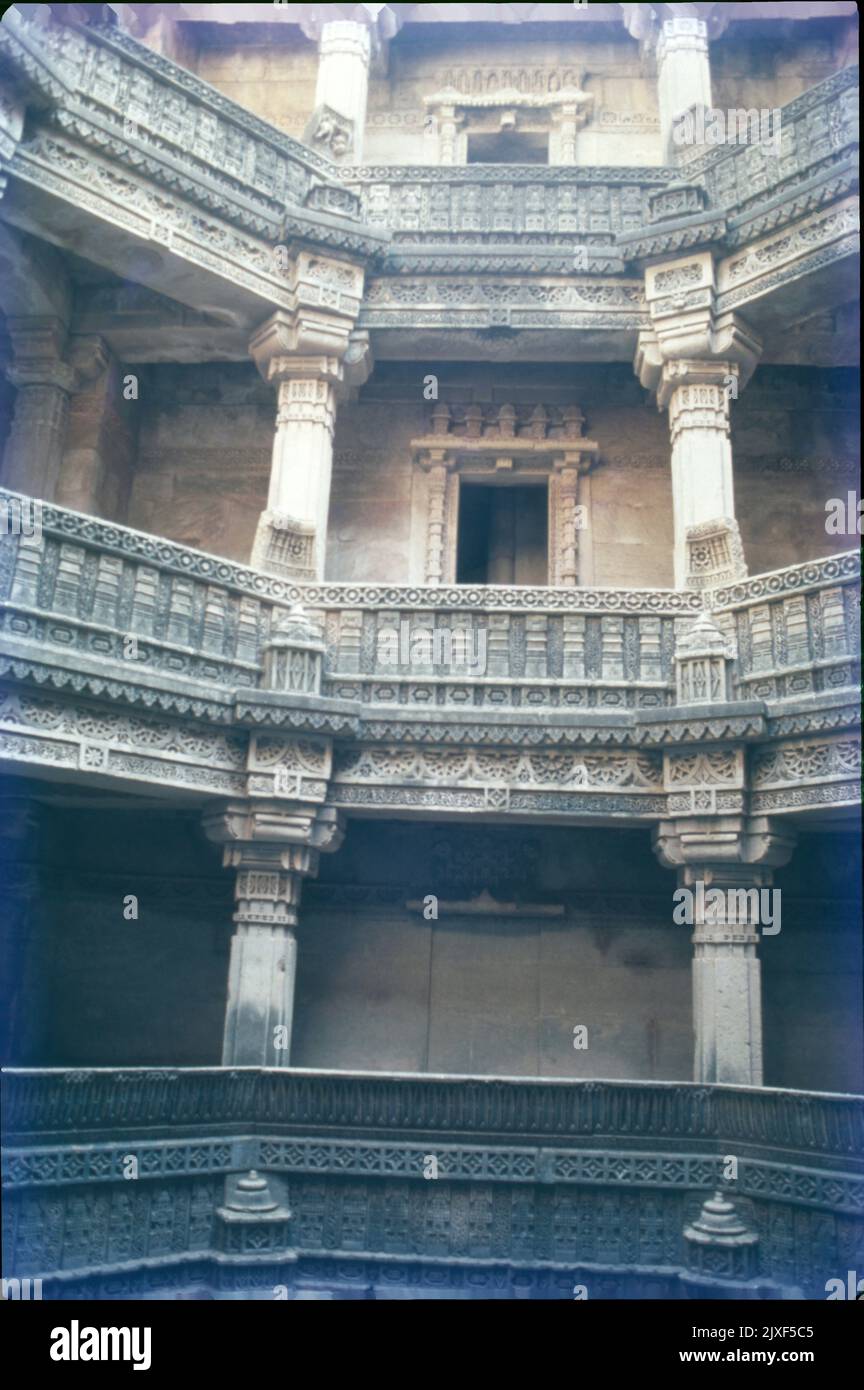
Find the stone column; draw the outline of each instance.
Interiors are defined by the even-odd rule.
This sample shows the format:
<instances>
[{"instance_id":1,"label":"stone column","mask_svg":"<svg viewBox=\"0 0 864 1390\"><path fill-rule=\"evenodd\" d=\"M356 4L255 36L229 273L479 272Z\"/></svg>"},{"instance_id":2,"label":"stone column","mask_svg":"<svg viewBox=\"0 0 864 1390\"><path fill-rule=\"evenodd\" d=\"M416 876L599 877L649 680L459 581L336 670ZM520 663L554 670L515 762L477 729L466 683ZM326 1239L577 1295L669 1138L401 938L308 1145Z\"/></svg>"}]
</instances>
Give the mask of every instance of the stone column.
<instances>
[{"instance_id":1,"label":"stone column","mask_svg":"<svg viewBox=\"0 0 864 1390\"><path fill-rule=\"evenodd\" d=\"M662 148L667 159L671 152L673 124L678 117L695 106L710 108L712 104L711 81L707 24L703 20L693 17L663 19L656 39L657 84Z\"/></svg>"},{"instance_id":2,"label":"stone column","mask_svg":"<svg viewBox=\"0 0 864 1390\"><path fill-rule=\"evenodd\" d=\"M795 831L771 819L717 816L662 823L654 833L654 849L662 865L678 870L678 887L688 890L693 907L693 954L694 1081L758 1086L763 1084L760 962L757 953L760 920L760 891L771 887L773 869L787 862L795 845Z\"/></svg>"},{"instance_id":3,"label":"stone column","mask_svg":"<svg viewBox=\"0 0 864 1390\"><path fill-rule=\"evenodd\" d=\"M289 1066L293 1018L297 947L295 933L303 878L317 874L319 851L336 849L341 841L341 829L335 812L287 803L235 803L204 817L205 830L210 838L224 845L223 864L236 870L234 933L232 938L222 1060L223 1065Z\"/></svg>"},{"instance_id":4,"label":"stone column","mask_svg":"<svg viewBox=\"0 0 864 1390\"><path fill-rule=\"evenodd\" d=\"M326 534L332 471L332 453L336 411L335 386L341 379L341 365L336 357L277 357L271 362L269 378L279 389L267 509L258 530L252 560L254 566L288 577L311 580L323 578Z\"/></svg>"},{"instance_id":5,"label":"stone column","mask_svg":"<svg viewBox=\"0 0 864 1390\"><path fill-rule=\"evenodd\" d=\"M639 334L635 369L644 387L656 391L658 408L669 412L674 523L674 570L676 586L730 582L747 574L736 522L730 432L730 405L750 378L761 353L761 342L736 313L714 314L715 289L713 256L708 250L677 261L651 267L646 271L646 293L653 326ZM708 543L710 564L697 563L692 547Z\"/></svg>"},{"instance_id":6,"label":"stone column","mask_svg":"<svg viewBox=\"0 0 864 1390\"><path fill-rule=\"evenodd\" d=\"M337 394L362 384L372 367L367 334L352 331L362 294L363 269L355 265L300 251L290 271L296 307L293 312L278 311L254 333L249 349L264 379L277 387L277 409L267 506L258 524L251 563L256 567L284 578L310 580L323 579Z\"/></svg>"},{"instance_id":7,"label":"stone column","mask_svg":"<svg viewBox=\"0 0 864 1390\"><path fill-rule=\"evenodd\" d=\"M673 154L672 131L675 120L694 106L710 108L712 104L709 40L720 36L728 22L727 7L714 3L661 3L653 4L622 4L624 22L629 32L640 40L644 51L656 59L658 101L661 129L661 142L664 161L670 162Z\"/></svg>"},{"instance_id":8,"label":"stone column","mask_svg":"<svg viewBox=\"0 0 864 1390\"><path fill-rule=\"evenodd\" d=\"M366 115L369 67L372 49L370 29L367 25L350 20L332 20L323 24L319 39L319 60L315 100L316 111L325 107L345 117L352 124L353 138L350 153L352 163L362 162Z\"/></svg>"},{"instance_id":9,"label":"stone column","mask_svg":"<svg viewBox=\"0 0 864 1390\"><path fill-rule=\"evenodd\" d=\"M66 327L59 318L41 317L9 318L8 325L15 360L6 370L7 377L17 390L13 419L4 454L4 483L9 488L45 500L54 500L60 470L66 434L70 397L76 382L75 371L64 358L67 336Z\"/></svg>"},{"instance_id":10,"label":"stone column","mask_svg":"<svg viewBox=\"0 0 864 1390\"><path fill-rule=\"evenodd\" d=\"M704 362L679 360L665 365L657 404L668 406L675 544L674 567L676 586L683 587L689 579L688 536L692 529L720 518L733 519L735 515L734 489L730 435L730 407L727 383L737 378L737 369L729 362Z\"/></svg>"}]
</instances>

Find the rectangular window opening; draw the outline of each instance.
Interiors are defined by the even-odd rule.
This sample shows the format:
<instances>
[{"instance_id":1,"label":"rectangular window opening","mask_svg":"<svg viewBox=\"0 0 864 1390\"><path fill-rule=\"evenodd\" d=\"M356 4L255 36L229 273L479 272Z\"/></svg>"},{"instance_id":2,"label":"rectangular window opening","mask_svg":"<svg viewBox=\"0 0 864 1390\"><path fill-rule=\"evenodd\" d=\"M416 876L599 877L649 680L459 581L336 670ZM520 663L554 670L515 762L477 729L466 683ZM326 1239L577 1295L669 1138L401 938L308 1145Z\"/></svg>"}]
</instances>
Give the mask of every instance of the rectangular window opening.
<instances>
[{"instance_id":1,"label":"rectangular window opening","mask_svg":"<svg viewBox=\"0 0 864 1390\"><path fill-rule=\"evenodd\" d=\"M549 133L504 130L498 132L469 134L467 142L467 164L538 164L547 165L549 161Z\"/></svg>"},{"instance_id":2,"label":"rectangular window opening","mask_svg":"<svg viewBox=\"0 0 864 1390\"><path fill-rule=\"evenodd\" d=\"M460 491L457 542L456 582L460 584L513 585L544 585L548 584L548 487L545 479L539 484L522 486L461 483Z\"/></svg>"}]
</instances>

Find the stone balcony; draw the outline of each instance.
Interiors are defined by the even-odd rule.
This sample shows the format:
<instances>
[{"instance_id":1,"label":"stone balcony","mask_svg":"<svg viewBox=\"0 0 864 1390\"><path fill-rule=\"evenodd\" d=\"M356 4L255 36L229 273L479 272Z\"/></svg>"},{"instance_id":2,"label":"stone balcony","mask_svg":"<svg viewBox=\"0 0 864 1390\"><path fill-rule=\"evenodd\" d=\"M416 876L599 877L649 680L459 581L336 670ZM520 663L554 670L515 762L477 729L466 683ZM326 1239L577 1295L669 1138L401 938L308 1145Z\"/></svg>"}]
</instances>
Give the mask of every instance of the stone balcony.
<instances>
[{"instance_id":1,"label":"stone balcony","mask_svg":"<svg viewBox=\"0 0 864 1390\"><path fill-rule=\"evenodd\" d=\"M403 356L406 343L388 341L387 330L435 329L524 333L597 330L613 357L626 361L647 318L640 263L647 255L671 258L707 241L719 252L718 285L721 311L762 300L806 271L816 283L815 307L826 303L820 272L853 256L855 174L857 68L839 71L781 109L782 135L777 150L751 144L686 148L677 166L340 166L249 113L200 80L108 23L39 21L10 12L0 35L0 72L29 95L8 102L0 143L6 221L31 235L50 225L54 242L126 278L131 244L147 251L135 260L141 282L197 311L218 304L224 323L222 353L243 355L245 339L274 307L287 307L291 298L273 248L300 239L367 262L370 273L359 326L379 332L381 355ZM435 280L456 274L474 278L458 284Z\"/></svg>"},{"instance_id":2,"label":"stone balcony","mask_svg":"<svg viewBox=\"0 0 864 1390\"><path fill-rule=\"evenodd\" d=\"M737 647L732 669L734 700L782 699L854 689L860 651L857 622L858 552L851 551L705 591L682 590L291 582L166 540L47 503L38 503L41 535L5 535L1 551L4 647L12 664L31 659L49 684L53 668L106 680L113 676L151 690L151 702L167 707L206 701L209 716L228 720L232 698L260 687L263 653L277 628L299 605L323 635L322 683L313 693L346 704L427 708L652 710L675 704L674 641L707 608ZM28 516L35 504L4 489L0 503L8 516Z\"/></svg>"},{"instance_id":3,"label":"stone balcony","mask_svg":"<svg viewBox=\"0 0 864 1390\"><path fill-rule=\"evenodd\" d=\"M0 739L8 767L62 770L74 778L117 778L129 788L221 796L279 794L266 740L308 735L337 740L329 794L335 805L441 809L549 814L612 814L650 821L691 808L694 744L722 747L725 767L713 774L712 808L769 812L857 804L858 554L852 551L706 591L303 583L278 578L159 538L49 504L41 504L41 535L7 535L0 548L1 670L7 686ZM715 686L690 694L682 678L697 619L710 617L705 661L720 661ZM8 516L26 514L27 500L7 491L0 498ZM321 794L316 758L299 775Z\"/></svg>"},{"instance_id":4,"label":"stone balcony","mask_svg":"<svg viewBox=\"0 0 864 1390\"><path fill-rule=\"evenodd\" d=\"M360 1297L369 1285L441 1290L451 1298L470 1288L491 1297L574 1297L574 1285L585 1285L591 1297L767 1296L824 1298L826 1281L854 1266L855 1229L864 1205L864 1104L851 1096L674 1083L533 1080L241 1068L10 1070L4 1075L6 1235L5 1269L18 1278L44 1278L44 1298L120 1297L181 1287L273 1298L273 1285L308 1286ZM743 1238L705 1262L684 1231L718 1188L731 1200ZM238 1179L252 1170L266 1181L270 1202L246 1210ZM729 1153L737 1157L737 1178L723 1182ZM125 1182L133 1157L139 1181Z\"/></svg>"}]
</instances>

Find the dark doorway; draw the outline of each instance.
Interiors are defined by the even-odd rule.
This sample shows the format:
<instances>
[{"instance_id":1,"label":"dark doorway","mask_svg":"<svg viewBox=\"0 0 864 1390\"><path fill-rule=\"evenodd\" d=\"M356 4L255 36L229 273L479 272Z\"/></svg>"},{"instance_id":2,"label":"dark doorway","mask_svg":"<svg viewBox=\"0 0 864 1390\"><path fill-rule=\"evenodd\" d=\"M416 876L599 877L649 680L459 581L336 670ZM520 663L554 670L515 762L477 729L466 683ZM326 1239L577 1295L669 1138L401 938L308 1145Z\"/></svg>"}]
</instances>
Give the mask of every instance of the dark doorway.
<instances>
[{"instance_id":1,"label":"dark doorway","mask_svg":"<svg viewBox=\"0 0 864 1390\"><path fill-rule=\"evenodd\" d=\"M467 145L467 164L549 164L549 134L505 130L503 131L469 135Z\"/></svg>"},{"instance_id":2,"label":"dark doorway","mask_svg":"<svg viewBox=\"0 0 864 1390\"><path fill-rule=\"evenodd\" d=\"M509 584L542 585L548 583L548 546L547 489L546 485L524 486L498 486L464 483L460 486L456 580L460 584Z\"/></svg>"}]
</instances>

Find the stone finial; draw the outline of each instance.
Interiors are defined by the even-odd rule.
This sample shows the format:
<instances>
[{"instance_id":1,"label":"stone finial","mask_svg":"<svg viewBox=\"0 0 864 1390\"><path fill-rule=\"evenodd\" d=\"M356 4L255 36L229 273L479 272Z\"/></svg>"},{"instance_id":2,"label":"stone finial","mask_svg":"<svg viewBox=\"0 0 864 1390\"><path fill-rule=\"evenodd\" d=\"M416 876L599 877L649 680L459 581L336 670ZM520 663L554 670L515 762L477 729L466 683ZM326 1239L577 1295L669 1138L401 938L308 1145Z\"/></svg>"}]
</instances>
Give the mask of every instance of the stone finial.
<instances>
[{"instance_id":1,"label":"stone finial","mask_svg":"<svg viewBox=\"0 0 864 1390\"><path fill-rule=\"evenodd\" d=\"M229 1178L226 1182L226 1201L216 1212L219 1246L224 1255L240 1257L246 1261L255 1256L265 1260L278 1256L280 1262L296 1260L296 1253L288 1247L291 1212L286 1206L282 1206L272 1195L267 1178L253 1169L234 1182Z\"/></svg>"},{"instance_id":2,"label":"stone finial","mask_svg":"<svg viewBox=\"0 0 864 1390\"><path fill-rule=\"evenodd\" d=\"M298 604L279 619L269 639L263 646L263 687L270 690L307 695L320 695L324 652L324 645L320 624Z\"/></svg>"},{"instance_id":3,"label":"stone finial","mask_svg":"<svg viewBox=\"0 0 864 1390\"><path fill-rule=\"evenodd\" d=\"M689 630L678 638L674 652L677 698L679 704L710 703L724 703L732 698L731 681L732 666L736 653L734 645L714 621L710 612L704 611Z\"/></svg>"},{"instance_id":4,"label":"stone finial","mask_svg":"<svg viewBox=\"0 0 864 1390\"><path fill-rule=\"evenodd\" d=\"M687 1269L698 1276L724 1281L747 1281L754 1278L758 1271L758 1233L749 1228L725 1194L719 1190L704 1203L697 1219L684 1230Z\"/></svg>"}]
</instances>

